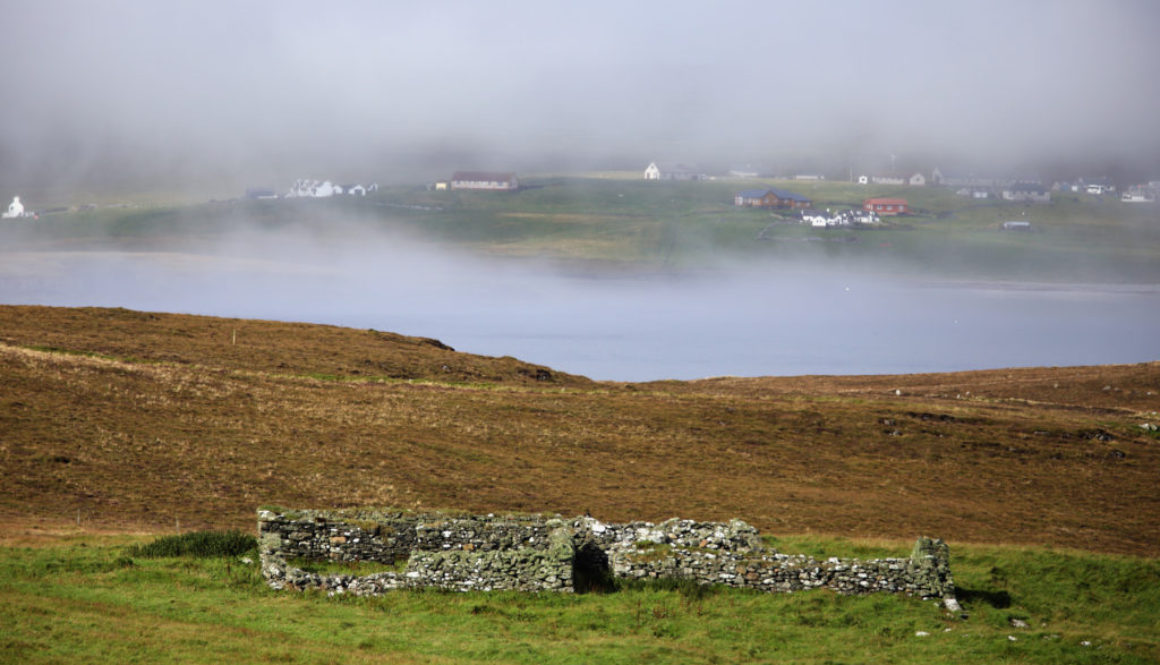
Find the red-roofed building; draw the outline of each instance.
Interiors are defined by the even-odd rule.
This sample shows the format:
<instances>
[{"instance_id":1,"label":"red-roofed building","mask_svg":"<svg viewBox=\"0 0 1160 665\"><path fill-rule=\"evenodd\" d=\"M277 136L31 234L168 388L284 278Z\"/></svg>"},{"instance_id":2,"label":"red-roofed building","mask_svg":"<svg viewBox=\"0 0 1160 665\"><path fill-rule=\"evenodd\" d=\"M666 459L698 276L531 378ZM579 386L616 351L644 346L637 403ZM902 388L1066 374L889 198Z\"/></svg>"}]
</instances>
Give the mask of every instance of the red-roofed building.
<instances>
[{"instance_id":1,"label":"red-roofed building","mask_svg":"<svg viewBox=\"0 0 1160 665\"><path fill-rule=\"evenodd\" d=\"M874 212L880 216L907 214L909 210L907 199L897 198L868 198L863 203L863 210Z\"/></svg>"}]
</instances>

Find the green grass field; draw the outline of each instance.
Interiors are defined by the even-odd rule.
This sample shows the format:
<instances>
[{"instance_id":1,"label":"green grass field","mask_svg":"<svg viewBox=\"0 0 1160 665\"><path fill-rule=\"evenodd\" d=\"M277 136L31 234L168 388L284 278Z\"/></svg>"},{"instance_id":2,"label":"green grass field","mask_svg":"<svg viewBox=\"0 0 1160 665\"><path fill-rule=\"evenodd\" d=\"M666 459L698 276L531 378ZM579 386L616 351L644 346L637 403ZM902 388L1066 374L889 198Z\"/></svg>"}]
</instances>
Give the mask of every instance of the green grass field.
<instances>
[{"instance_id":1,"label":"green grass field","mask_svg":"<svg viewBox=\"0 0 1160 665\"><path fill-rule=\"evenodd\" d=\"M948 613L935 602L882 594L848 598L823 591L774 596L726 589L693 594L664 584L601 595L400 592L376 598L330 597L316 593L274 592L262 585L254 554L214 558L143 558L130 555L130 547L144 538L59 539L45 546L0 548L0 663L253 662L306 663L738 663L1151 663L1160 660L1160 636L1156 628L1160 603L1160 564L1155 560L1033 548L952 546L952 565L966 618ZM900 555L907 544L798 537L776 541L782 551L847 556Z\"/></svg>"}]
</instances>

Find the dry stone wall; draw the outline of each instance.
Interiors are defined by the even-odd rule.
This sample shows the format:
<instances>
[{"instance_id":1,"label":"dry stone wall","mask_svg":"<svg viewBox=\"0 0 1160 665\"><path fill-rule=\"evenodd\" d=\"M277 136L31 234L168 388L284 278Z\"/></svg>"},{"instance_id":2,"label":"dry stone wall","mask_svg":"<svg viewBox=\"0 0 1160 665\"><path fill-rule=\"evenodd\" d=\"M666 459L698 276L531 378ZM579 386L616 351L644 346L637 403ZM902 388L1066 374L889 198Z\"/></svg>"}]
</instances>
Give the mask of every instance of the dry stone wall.
<instances>
[{"instance_id":1,"label":"dry stone wall","mask_svg":"<svg viewBox=\"0 0 1160 665\"><path fill-rule=\"evenodd\" d=\"M764 544L755 528L739 520L721 523L674 519L657 524L646 522L607 524L589 517L563 518L557 515L469 515L438 512L416 513L400 511L258 511L258 524L263 573L272 588L320 589L333 593L376 594L392 590L431 587L453 590L585 591L610 586L615 580L690 579L700 583L783 593L825 587L844 594L891 592L943 600L953 607L954 589L947 545L939 539L919 538L910 557L864 560L831 558L820 561L808 556L782 554ZM363 576L313 573L292 564L304 560L395 564L400 569Z\"/></svg>"}]
</instances>

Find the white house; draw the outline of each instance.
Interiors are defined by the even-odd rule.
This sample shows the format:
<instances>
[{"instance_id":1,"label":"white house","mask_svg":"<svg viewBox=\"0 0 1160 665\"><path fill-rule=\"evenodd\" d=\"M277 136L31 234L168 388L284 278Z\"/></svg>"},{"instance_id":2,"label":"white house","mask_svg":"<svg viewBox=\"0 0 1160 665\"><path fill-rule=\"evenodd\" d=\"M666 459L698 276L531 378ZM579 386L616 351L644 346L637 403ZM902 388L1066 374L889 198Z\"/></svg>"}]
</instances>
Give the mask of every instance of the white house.
<instances>
[{"instance_id":1,"label":"white house","mask_svg":"<svg viewBox=\"0 0 1160 665\"><path fill-rule=\"evenodd\" d=\"M921 173L914 173L908 180L908 184L911 186L926 186L926 180L925 176Z\"/></svg>"},{"instance_id":2,"label":"white house","mask_svg":"<svg viewBox=\"0 0 1160 665\"><path fill-rule=\"evenodd\" d=\"M860 175L857 180L858 184L865 185L869 184L869 177L866 175Z\"/></svg>"},{"instance_id":3,"label":"white house","mask_svg":"<svg viewBox=\"0 0 1160 665\"><path fill-rule=\"evenodd\" d=\"M842 226L878 224L881 220L873 211L854 210L836 211L832 212L828 209L823 212L816 210L803 210L801 214L801 222L817 228Z\"/></svg>"},{"instance_id":4,"label":"white house","mask_svg":"<svg viewBox=\"0 0 1160 665\"><path fill-rule=\"evenodd\" d=\"M705 180L706 176L695 168L682 164L671 164L665 163L651 162L644 171L643 176L644 180Z\"/></svg>"},{"instance_id":5,"label":"white house","mask_svg":"<svg viewBox=\"0 0 1160 665\"><path fill-rule=\"evenodd\" d=\"M1 215L4 219L19 218L23 218L25 215L25 209L20 200L19 196L15 196L7 211Z\"/></svg>"},{"instance_id":6,"label":"white house","mask_svg":"<svg viewBox=\"0 0 1160 665\"><path fill-rule=\"evenodd\" d=\"M808 224L813 227L826 227L831 223L831 218L828 211L824 212L815 210L803 211L801 215L801 223Z\"/></svg>"},{"instance_id":7,"label":"white house","mask_svg":"<svg viewBox=\"0 0 1160 665\"><path fill-rule=\"evenodd\" d=\"M329 180L323 181L307 179L297 179L285 197L290 198L325 198L337 195L365 195L369 192L377 191L378 187L377 183L369 186L364 186L360 184L336 185Z\"/></svg>"}]
</instances>

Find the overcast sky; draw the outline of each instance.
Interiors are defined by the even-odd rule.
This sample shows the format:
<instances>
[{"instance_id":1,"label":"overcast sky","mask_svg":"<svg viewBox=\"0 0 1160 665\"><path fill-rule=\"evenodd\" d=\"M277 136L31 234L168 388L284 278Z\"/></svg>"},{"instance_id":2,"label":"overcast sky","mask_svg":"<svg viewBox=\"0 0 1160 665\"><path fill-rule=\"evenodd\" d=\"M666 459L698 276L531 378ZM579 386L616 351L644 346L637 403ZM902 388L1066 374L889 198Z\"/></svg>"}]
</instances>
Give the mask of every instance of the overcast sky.
<instances>
[{"instance_id":1,"label":"overcast sky","mask_svg":"<svg viewBox=\"0 0 1160 665\"><path fill-rule=\"evenodd\" d=\"M1160 3L1151 1L793 2L586 1L388 2L199 2L5 0L0 3L0 84L0 170L10 178L161 163L233 170L322 166L476 161L480 168L569 158L581 166L666 158L774 162L796 150L919 152L1012 160L1030 155L1157 154L1160 142Z\"/></svg>"}]
</instances>

